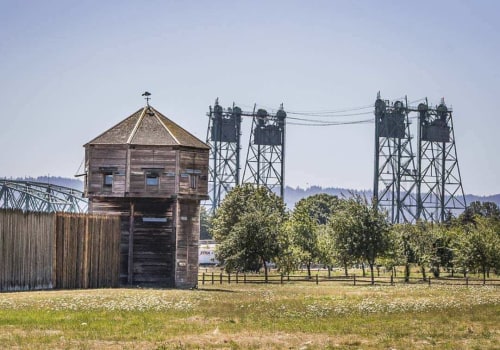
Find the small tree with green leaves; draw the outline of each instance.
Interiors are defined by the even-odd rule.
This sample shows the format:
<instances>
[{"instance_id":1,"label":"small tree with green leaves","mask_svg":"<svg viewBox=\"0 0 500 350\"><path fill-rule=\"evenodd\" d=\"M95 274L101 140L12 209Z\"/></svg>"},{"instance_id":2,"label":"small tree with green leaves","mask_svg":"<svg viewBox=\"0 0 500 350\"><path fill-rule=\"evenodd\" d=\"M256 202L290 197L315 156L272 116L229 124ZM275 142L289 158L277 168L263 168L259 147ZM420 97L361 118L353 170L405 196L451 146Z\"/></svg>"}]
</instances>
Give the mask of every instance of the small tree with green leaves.
<instances>
[{"instance_id":1,"label":"small tree with green leaves","mask_svg":"<svg viewBox=\"0 0 500 350\"><path fill-rule=\"evenodd\" d=\"M408 237L410 247L414 254L415 261L421 270L423 280L427 280L426 270L432 265L435 253L435 244L436 238L432 229L433 223L421 222L417 222L414 226L413 232Z\"/></svg>"},{"instance_id":2,"label":"small tree with green leaves","mask_svg":"<svg viewBox=\"0 0 500 350\"><path fill-rule=\"evenodd\" d=\"M302 253L301 249L297 246L293 244L293 232L291 220L288 220L284 223L282 233L279 237L280 253L275 259L276 264L278 269L281 273L288 274L297 270L302 260Z\"/></svg>"},{"instance_id":3,"label":"small tree with green leaves","mask_svg":"<svg viewBox=\"0 0 500 350\"><path fill-rule=\"evenodd\" d=\"M456 235L458 238L455 242L455 263L463 268L465 272L469 270L478 270L482 272L484 282L490 268L500 266L500 232L498 229L498 223L494 220L479 216L476 216L473 223L467 225Z\"/></svg>"},{"instance_id":4,"label":"small tree with green leaves","mask_svg":"<svg viewBox=\"0 0 500 350\"><path fill-rule=\"evenodd\" d=\"M386 254L387 259L391 268L402 265L404 266L404 272L405 282L409 282L410 274L410 265L415 262L415 255L411 245L411 237L415 231L415 225L408 223L403 224L397 224L392 226L391 233L391 241L390 248Z\"/></svg>"},{"instance_id":5,"label":"small tree with green leaves","mask_svg":"<svg viewBox=\"0 0 500 350\"><path fill-rule=\"evenodd\" d=\"M219 244L216 250L216 258L223 262L227 271L240 270L244 271L257 270L260 266L264 267L266 283L268 278L267 263L281 254L280 236L281 236L285 219L285 206L281 198L263 187L256 187L250 184L246 184L236 187L226 195L212 221L211 232L214 238Z\"/></svg>"},{"instance_id":6,"label":"small tree with green leaves","mask_svg":"<svg viewBox=\"0 0 500 350\"><path fill-rule=\"evenodd\" d=\"M335 233L335 246L338 251L344 252L344 254L360 261L366 261L370 267L371 279L371 283L374 284L374 268L376 259L384 254L389 247L390 242L389 231L389 226L385 214L380 212L365 200L358 196L345 201L340 207L338 211L334 212L330 220L331 226Z\"/></svg>"},{"instance_id":7,"label":"small tree with green leaves","mask_svg":"<svg viewBox=\"0 0 500 350\"><path fill-rule=\"evenodd\" d=\"M318 251L319 261L327 267L329 276L333 267L338 261L338 256L335 247L334 235L331 229L328 225L320 225L317 232L317 237Z\"/></svg>"},{"instance_id":8,"label":"small tree with green leaves","mask_svg":"<svg viewBox=\"0 0 500 350\"><path fill-rule=\"evenodd\" d=\"M331 214L338 205L338 201L337 197L326 194L317 194L300 200L296 205L290 219L290 226L291 242L300 261L306 265L309 279L311 276L311 264L321 262L321 259L324 255L320 250L318 239L318 234L321 226L324 226L328 221Z\"/></svg>"}]
</instances>

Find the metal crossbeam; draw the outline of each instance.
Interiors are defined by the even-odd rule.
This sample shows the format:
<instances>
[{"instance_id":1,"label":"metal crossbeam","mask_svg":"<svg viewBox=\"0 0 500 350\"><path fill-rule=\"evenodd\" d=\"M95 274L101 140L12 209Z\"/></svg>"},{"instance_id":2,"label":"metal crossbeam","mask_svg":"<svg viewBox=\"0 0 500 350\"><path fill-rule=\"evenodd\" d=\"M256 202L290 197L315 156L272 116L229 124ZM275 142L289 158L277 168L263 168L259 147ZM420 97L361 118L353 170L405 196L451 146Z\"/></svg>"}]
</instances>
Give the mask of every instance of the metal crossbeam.
<instances>
[{"instance_id":1,"label":"metal crossbeam","mask_svg":"<svg viewBox=\"0 0 500 350\"><path fill-rule=\"evenodd\" d=\"M387 101L382 100L379 94L375 105L375 166L374 189L374 200L381 207L388 211L390 221L394 223L403 222L412 222L416 220L416 199L414 193L416 182L415 157L412 150L410 127L407 102L397 101L392 105Z\"/></svg>"},{"instance_id":2,"label":"metal crossbeam","mask_svg":"<svg viewBox=\"0 0 500 350\"><path fill-rule=\"evenodd\" d=\"M282 105L275 115L268 114L266 110L260 109L256 112L254 107L249 145L247 151L247 157L243 177L243 182L264 186L272 192L276 192L284 199L285 158L285 144L286 114Z\"/></svg>"},{"instance_id":3,"label":"metal crossbeam","mask_svg":"<svg viewBox=\"0 0 500 350\"><path fill-rule=\"evenodd\" d=\"M240 171L239 160L240 156L241 120L242 112L240 108L233 105L233 108L224 109L219 105L217 98L213 110L211 106L208 114L209 120L206 142L210 146L209 173L209 185L210 209L213 213L219 207L222 200L229 191L240 183Z\"/></svg>"},{"instance_id":4,"label":"metal crossbeam","mask_svg":"<svg viewBox=\"0 0 500 350\"><path fill-rule=\"evenodd\" d=\"M60 212L83 213L87 212L88 203L86 198L83 197L83 192L74 189L52 184L29 181L24 181L0 179L0 208L9 209L17 209L25 211L52 212Z\"/></svg>"}]
</instances>

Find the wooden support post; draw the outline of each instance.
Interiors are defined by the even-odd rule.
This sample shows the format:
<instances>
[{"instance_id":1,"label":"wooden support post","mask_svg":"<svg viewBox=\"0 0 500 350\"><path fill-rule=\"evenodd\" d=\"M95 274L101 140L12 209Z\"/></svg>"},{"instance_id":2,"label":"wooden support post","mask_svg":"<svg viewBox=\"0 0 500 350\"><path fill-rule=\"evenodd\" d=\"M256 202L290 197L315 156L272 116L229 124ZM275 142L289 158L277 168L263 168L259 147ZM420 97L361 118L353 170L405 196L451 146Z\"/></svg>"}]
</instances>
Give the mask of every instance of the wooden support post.
<instances>
[{"instance_id":1,"label":"wooden support post","mask_svg":"<svg viewBox=\"0 0 500 350\"><path fill-rule=\"evenodd\" d=\"M229 272L228 273L228 284L232 283L231 282L231 276Z\"/></svg>"},{"instance_id":2,"label":"wooden support post","mask_svg":"<svg viewBox=\"0 0 500 350\"><path fill-rule=\"evenodd\" d=\"M220 284L222 284L223 280L223 275L221 271L220 276Z\"/></svg>"},{"instance_id":3,"label":"wooden support post","mask_svg":"<svg viewBox=\"0 0 500 350\"><path fill-rule=\"evenodd\" d=\"M429 277L428 280L428 284L430 287L431 283L431 277Z\"/></svg>"},{"instance_id":4,"label":"wooden support post","mask_svg":"<svg viewBox=\"0 0 500 350\"><path fill-rule=\"evenodd\" d=\"M283 284L283 277L284 279L283 272L280 276L280 284Z\"/></svg>"},{"instance_id":5,"label":"wooden support post","mask_svg":"<svg viewBox=\"0 0 500 350\"><path fill-rule=\"evenodd\" d=\"M390 280L391 287L393 285L394 285L393 275L391 275Z\"/></svg>"},{"instance_id":6,"label":"wooden support post","mask_svg":"<svg viewBox=\"0 0 500 350\"><path fill-rule=\"evenodd\" d=\"M130 201L130 208L129 231L128 254L128 283L129 285L133 284L133 275L134 271L133 267L134 263L134 208L134 203Z\"/></svg>"},{"instance_id":7,"label":"wooden support post","mask_svg":"<svg viewBox=\"0 0 500 350\"><path fill-rule=\"evenodd\" d=\"M244 284L246 284L246 272L244 275Z\"/></svg>"},{"instance_id":8,"label":"wooden support post","mask_svg":"<svg viewBox=\"0 0 500 350\"><path fill-rule=\"evenodd\" d=\"M468 288L469 283L469 279L467 276L465 280L466 280L466 285Z\"/></svg>"},{"instance_id":9,"label":"wooden support post","mask_svg":"<svg viewBox=\"0 0 500 350\"><path fill-rule=\"evenodd\" d=\"M354 274L353 277L353 283L355 287L356 285L356 274Z\"/></svg>"},{"instance_id":10,"label":"wooden support post","mask_svg":"<svg viewBox=\"0 0 500 350\"><path fill-rule=\"evenodd\" d=\"M214 272L212 272L212 277L211 282L212 280L212 286L214 283Z\"/></svg>"},{"instance_id":11,"label":"wooden support post","mask_svg":"<svg viewBox=\"0 0 500 350\"><path fill-rule=\"evenodd\" d=\"M319 283L318 274L316 274L316 285L320 284Z\"/></svg>"},{"instance_id":12,"label":"wooden support post","mask_svg":"<svg viewBox=\"0 0 500 350\"><path fill-rule=\"evenodd\" d=\"M205 283L205 272L203 272L202 277L202 285L206 284Z\"/></svg>"},{"instance_id":13,"label":"wooden support post","mask_svg":"<svg viewBox=\"0 0 500 350\"><path fill-rule=\"evenodd\" d=\"M237 285L239 281L238 276L238 272L236 272L236 283Z\"/></svg>"}]
</instances>

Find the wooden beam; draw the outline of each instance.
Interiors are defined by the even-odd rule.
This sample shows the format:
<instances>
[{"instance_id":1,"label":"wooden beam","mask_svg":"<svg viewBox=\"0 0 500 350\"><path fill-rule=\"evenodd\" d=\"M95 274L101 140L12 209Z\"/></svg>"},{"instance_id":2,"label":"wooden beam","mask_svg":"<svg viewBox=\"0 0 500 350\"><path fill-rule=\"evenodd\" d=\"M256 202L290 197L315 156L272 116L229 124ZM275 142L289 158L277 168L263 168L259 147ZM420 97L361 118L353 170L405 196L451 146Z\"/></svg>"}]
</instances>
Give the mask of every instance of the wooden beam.
<instances>
[{"instance_id":1,"label":"wooden beam","mask_svg":"<svg viewBox=\"0 0 500 350\"><path fill-rule=\"evenodd\" d=\"M134 259L133 260L134 254L134 247L133 249L134 241L134 202L130 201L130 212L129 231L128 254L128 284L133 284L133 271L134 271L133 267Z\"/></svg>"}]
</instances>

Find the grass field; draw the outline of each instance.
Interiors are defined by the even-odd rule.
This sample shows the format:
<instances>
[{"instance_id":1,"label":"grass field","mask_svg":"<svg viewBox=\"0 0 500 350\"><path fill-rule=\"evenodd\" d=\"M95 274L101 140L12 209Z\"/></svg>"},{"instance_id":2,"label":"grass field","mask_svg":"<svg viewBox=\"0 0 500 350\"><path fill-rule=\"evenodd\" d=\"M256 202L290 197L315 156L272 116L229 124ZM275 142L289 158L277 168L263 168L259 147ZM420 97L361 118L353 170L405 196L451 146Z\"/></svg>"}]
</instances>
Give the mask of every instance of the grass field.
<instances>
[{"instance_id":1,"label":"grass field","mask_svg":"<svg viewBox=\"0 0 500 350\"><path fill-rule=\"evenodd\" d=\"M41 349L289 349L500 349L500 289L496 287L429 286L425 285L369 286L351 286L328 284L297 283L281 285L207 285L197 290L117 289L0 293L0 348Z\"/></svg>"}]
</instances>

